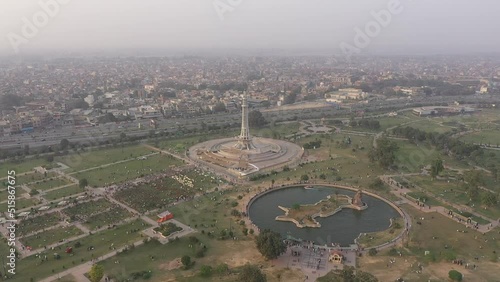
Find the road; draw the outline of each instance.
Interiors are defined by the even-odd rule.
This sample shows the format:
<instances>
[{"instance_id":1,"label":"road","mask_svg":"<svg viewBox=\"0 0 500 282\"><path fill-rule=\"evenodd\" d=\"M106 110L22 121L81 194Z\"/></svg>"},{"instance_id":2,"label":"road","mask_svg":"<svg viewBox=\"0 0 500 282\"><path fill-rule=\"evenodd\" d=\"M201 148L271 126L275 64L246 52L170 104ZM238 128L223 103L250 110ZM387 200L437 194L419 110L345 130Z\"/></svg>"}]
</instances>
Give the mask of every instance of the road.
<instances>
[{"instance_id":1,"label":"road","mask_svg":"<svg viewBox=\"0 0 500 282\"><path fill-rule=\"evenodd\" d=\"M102 141L111 138L118 138L123 131L129 136L147 136L151 130L174 133L181 129L201 129L203 123L207 126L220 126L235 123L239 124L241 117L241 112L227 113L212 114L201 116L178 118L158 119L156 130L149 126L150 120L146 119L120 123L121 124L111 123L80 128L73 126L68 126L36 131L32 133L17 134L9 136L0 136L0 148L22 148L27 144L30 148L60 144L61 138L74 142ZM462 97L457 96L441 97L419 97L411 99L403 98L381 101L371 101L367 104L365 103L349 104L340 109L324 103L324 107L311 108L304 104L296 104L300 107L259 109L267 120L279 119L283 121L296 118L303 119L312 119L324 117L345 116L362 112L367 113L385 111L402 111L410 109L416 106L431 105L438 103L446 103L450 104L457 100L473 103L484 102L500 102L500 97L473 96ZM316 102L316 106L321 105Z\"/></svg>"}]
</instances>

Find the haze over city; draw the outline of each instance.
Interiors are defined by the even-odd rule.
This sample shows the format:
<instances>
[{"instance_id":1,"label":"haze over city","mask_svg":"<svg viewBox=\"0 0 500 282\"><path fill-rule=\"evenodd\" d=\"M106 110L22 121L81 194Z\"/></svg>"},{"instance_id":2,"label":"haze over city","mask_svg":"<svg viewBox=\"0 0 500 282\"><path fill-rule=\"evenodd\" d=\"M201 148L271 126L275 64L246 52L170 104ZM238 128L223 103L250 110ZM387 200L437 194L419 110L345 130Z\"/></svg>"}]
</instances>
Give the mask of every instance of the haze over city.
<instances>
[{"instance_id":1,"label":"haze over city","mask_svg":"<svg viewBox=\"0 0 500 282\"><path fill-rule=\"evenodd\" d=\"M65 51L87 53L98 51L110 52L131 51L155 51L166 54L195 52L200 50L222 52L229 50L260 51L284 50L290 52L307 52L327 54L341 54L340 42L353 43L356 26L363 30L367 23L374 20L372 13L386 8L391 1L386 0L340 1L258 0L247 1L207 0L175 1L150 0L68 1L59 1L58 11L48 18L48 23L39 29L33 37L19 45L18 54L24 54ZM398 54L411 55L473 53L496 53L500 46L500 38L496 35L499 24L500 1L442 1L424 0L420 1L400 0L398 4L401 12L393 15L387 25L370 40L370 44L362 50L362 54ZM33 15L42 10L40 2L48 3L53 1L29 1L3 0L0 4L0 55L15 55L12 45L12 33L22 36L23 18L33 23Z\"/></svg>"}]
</instances>

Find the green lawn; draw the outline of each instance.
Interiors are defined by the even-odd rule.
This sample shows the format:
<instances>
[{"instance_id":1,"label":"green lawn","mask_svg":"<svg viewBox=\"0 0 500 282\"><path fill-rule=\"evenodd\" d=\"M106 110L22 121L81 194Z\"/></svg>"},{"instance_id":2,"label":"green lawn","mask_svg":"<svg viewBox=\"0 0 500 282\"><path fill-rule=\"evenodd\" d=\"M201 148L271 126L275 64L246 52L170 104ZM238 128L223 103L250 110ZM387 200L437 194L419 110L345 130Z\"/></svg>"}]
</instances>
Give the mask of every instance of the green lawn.
<instances>
[{"instance_id":1,"label":"green lawn","mask_svg":"<svg viewBox=\"0 0 500 282\"><path fill-rule=\"evenodd\" d=\"M26 198L17 196L16 199L15 206L16 204L16 210L18 211L21 209L29 208L30 207L38 204L38 202L36 199L32 198ZM4 202L0 204L0 210L3 211L7 211L7 206L8 208L7 202Z\"/></svg>"},{"instance_id":2,"label":"green lawn","mask_svg":"<svg viewBox=\"0 0 500 282\"><path fill-rule=\"evenodd\" d=\"M282 138L288 135L298 132L300 126L299 122L292 122L290 123L284 124L280 124L273 127L267 127L260 129L255 129L251 130L251 134L254 136L264 137L269 138Z\"/></svg>"},{"instance_id":3,"label":"green lawn","mask_svg":"<svg viewBox=\"0 0 500 282\"><path fill-rule=\"evenodd\" d=\"M48 228L60 223L61 219L57 211L52 213L48 213L34 217L26 219L20 221L17 231L18 236L24 236L29 234L33 232Z\"/></svg>"},{"instance_id":4,"label":"green lawn","mask_svg":"<svg viewBox=\"0 0 500 282\"><path fill-rule=\"evenodd\" d=\"M98 149L87 152L82 152L79 154L72 154L55 158L56 161L61 162L67 165L71 168L71 171L78 171L115 162L137 157L151 153L151 150L141 145L135 145L133 146L127 146L123 148L122 147Z\"/></svg>"},{"instance_id":5,"label":"green lawn","mask_svg":"<svg viewBox=\"0 0 500 282\"><path fill-rule=\"evenodd\" d=\"M140 232L150 226L139 219L134 221L117 227L112 229L107 229L96 234L90 235L78 240L82 245L78 248L74 248L75 242L66 243L54 250L48 250L41 253L41 257L47 256L47 260L42 262L40 258L33 256L23 259L17 262L16 269L17 273L10 281L16 281L23 282L30 281L30 278L41 279L83 263L89 262L92 258L96 258L112 251L111 248L112 243L115 248L119 248L137 241L141 239ZM73 255L66 254L64 250L68 247L73 247ZM58 261L54 257L53 253L58 253L61 257ZM95 248L92 250L86 250L91 246Z\"/></svg>"},{"instance_id":6,"label":"green lawn","mask_svg":"<svg viewBox=\"0 0 500 282\"><path fill-rule=\"evenodd\" d=\"M101 197L100 199L81 202L75 205L61 210L62 213L71 218L77 219L84 220L92 216L100 213L115 206L115 204Z\"/></svg>"},{"instance_id":7,"label":"green lawn","mask_svg":"<svg viewBox=\"0 0 500 282\"><path fill-rule=\"evenodd\" d=\"M163 245L156 241L152 241L125 253L122 253L100 263L104 267L106 275L107 275L120 281L125 281L133 272L152 271L152 281L162 281L160 278L170 274L165 269L161 267L161 264L166 264L176 258L178 258L188 254L194 258L189 247L189 244L186 238L182 238L177 241L173 241ZM177 270L174 272L178 272L181 270ZM141 278L139 281L143 281Z\"/></svg>"},{"instance_id":8,"label":"green lawn","mask_svg":"<svg viewBox=\"0 0 500 282\"><path fill-rule=\"evenodd\" d=\"M34 167L36 167L46 165L49 163L45 158L30 158L20 161L14 161L0 162L0 171L4 172L4 175L0 175L0 178L3 178L7 176L7 172L8 170L12 170L16 171L16 174L19 174L27 172L32 171Z\"/></svg>"},{"instance_id":9,"label":"green lawn","mask_svg":"<svg viewBox=\"0 0 500 282\"><path fill-rule=\"evenodd\" d=\"M437 259L444 259L448 256L453 256L471 261L475 257L480 257L485 256L488 261L492 256L492 250L498 250L500 247L500 241L496 238L498 234L496 231L489 232L484 235L471 229L464 228L465 226L437 213L424 213L408 205L404 205L404 209L409 212L412 217L420 219L421 224L413 224L412 228L410 244L410 250L419 257L424 258L424 251L430 251L433 257ZM461 231L465 229L466 233L456 231Z\"/></svg>"},{"instance_id":10,"label":"green lawn","mask_svg":"<svg viewBox=\"0 0 500 282\"><path fill-rule=\"evenodd\" d=\"M380 127L381 125L380 131L388 129L388 128L403 124L415 120L415 118L410 119L410 118L404 116L398 115L399 116L391 117L384 117L374 119L377 120L380 122Z\"/></svg>"},{"instance_id":11,"label":"green lawn","mask_svg":"<svg viewBox=\"0 0 500 282\"><path fill-rule=\"evenodd\" d=\"M453 127L448 126L443 124L436 120L432 119L426 119L411 124L410 126L417 129L428 132L433 132L442 133L452 131Z\"/></svg>"},{"instance_id":12,"label":"green lawn","mask_svg":"<svg viewBox=\"0 0 500 282\"><path fill-rule=\"evenodd\" d=\"M115 198L130 206L132 208L142 213L148 211L158 209L165 209L173 203L183 198L191 197L198 193L209 191L217 186L222 181L208 173L203 172L195 169L185 173L179 173L170 177L166 177L152 182L121 190L115 193Z\"/></svg>"},{"instance_id":13,"label":"green lawn","mask_svg":"<svg viewBox=\"0 0 500 282\"><path fill-rule=\"evenodd\" d=\"M119 206L116 206L104 212L96 214L88 218L87 219L84 224L87 227L91 230L95 230L105 226L109 226L113 224L116 224L123 220L132 216L132 214L127 210Z\"/></svg>"},{"instance_id":14,"label":"green lawn","mask_svg":"<svg viewBox=\"0 0 500 282\"><path fill-rule=\"evenodd\" d=\"M50 191L43 195L43 196L46 200L51 201L65 197L68 197L73 195L76 194L85 192L85 190L79 187L80 186L76 184L66 187L57 189Z\"/></svg>"},{"instance_id":15,"label":"green lawn","mask_svg":"<svg viewBox=\"0 0 500 282\"><path fill-rule=\"evenodd\" d=\"M460 140L467 142L474 143L487 144L498 147L500 144L500 129L495 129L497 130L485 130L478 132L474 132L460 137Z\"/></svg>"},{"instance_id":16,"label":"green lawn","mask_svg":"<svg viewBox=\"0 0 500 282\"><path fill-rule=\"evenodd\" d=\"M391 227L386 230L380 231L379 232L363 233L359 237L357 242L364 248L367 249L381 245L385 243L389 242L397 236L402 232L405 224L403 217L398 217L392 221Z\"/></svg>"},{"instance_id":17,"label":"green lawn","mask_svg":"<svg viewBox=\"0 0 500 282\"><path fill-rule=\"evenodd\" d=\"M398 145L399 149L396 153L396 162L401 172L420 172L422 167L430 165L432 161L438 158L441 158L446 166L450 166L456 168L467 168L468 166L462 162L456 160L442 154L433 147L426 144L417 144L419 145L412 144L408 141L394 140Z\"/></svg>"},{"instance_id":18,"label":"green lawn","mask_svg":"<svg viewBox=\"0 0 500 282\"><path fill-rule=\"evenodd\" d=\"M411 192L406 194L417 200L419 200L427 205L432 206L443 206L443 203L437 200L433 197L426 194L422 192Z\"/></svg>"},{"instance_id":19,"label":"green lawn","mask_svg":"<svg viewBox=\"0 0 500 282\"><path fill-rule=\"evenodd\" d=\"M51 172L47 173L47 175L37 172L33 172L21 176L17 176L16 179L16 185L18 185L30 183L38 181L47 180L49 179L57 176L55 173Z\"/></svg>"},{"instance_id":20,"label":"green lawn","mask_svg":"<svg viewBox=\"0 0 500 282\"><path fill-rule=\"evenodd\" d=\"M476 212L490 218L495 219L500 217L500 208L497 206L493 206L486 209L482 207L481 200L481 196L486 192L480 190L478 198L471 201L463 187L461 182L457 180L450 180L449 182L446 180L432 180L430 176L412 176L406 178L411 182L431 193L437 197L439 201L446 203L447 202L455 204L462 204L471 207L473 206Z\"/></svg>"},{"instance_id":21,"label":"green lawn","mask_svg":"<svg viewBox=\"0 0 500 282\"><path fill-rule=\"evenodd\" d=\"M47 190L59 187L72 183L68 180L64 178L60 177L61 178L57 178L46 180L37 181L37 182L29 184L29 188L38 190L39 191Z\"/></svg>"},{"instance_id":22,"label":"green lawn","mask_svg":"<svg viewBox=\"0 0 500 282\"><path fill-rule=\"evenodd\" d=\"M30 236L19 239L25 246L30 246L34 249L36 249L53 244L61 240L66 239L83 234L81 230L76 227L72 226L63 226L65 227L60 227L43 232Z\"/></svg>"},{"instance_id":23,"label":"green lawn","mask_svg":"<svg viewBox=\"0 0 500 282\"><path fill-rule=\"evenodd\" d=\"M102 168L74 174L72 175L78 179L87 179L90 186L96 187L118 183L138 178L142 176L159 172L173 167L183 165L182 161L169 155L161 154L163 155L157 154L156 155L147 157L147 160L140 160L136 159L122 163L116 164Z\"/></svg>"}]
</instances>

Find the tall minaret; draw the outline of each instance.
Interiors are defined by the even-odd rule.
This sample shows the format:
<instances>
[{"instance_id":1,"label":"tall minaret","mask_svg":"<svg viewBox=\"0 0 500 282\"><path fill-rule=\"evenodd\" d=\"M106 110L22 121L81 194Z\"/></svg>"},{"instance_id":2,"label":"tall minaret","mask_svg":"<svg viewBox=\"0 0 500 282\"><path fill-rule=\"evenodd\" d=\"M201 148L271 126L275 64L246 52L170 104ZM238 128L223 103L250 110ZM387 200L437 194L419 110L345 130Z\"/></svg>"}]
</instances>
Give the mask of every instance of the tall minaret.
<instances>
[{"instance_id":1,"label":"tall minaret","mask_svg":"<svg viewBox=\"0 0 500 282\"><path fill-rule=\"evenodd\" d=\"M240 136L238 136L239 141L237 145L238 148L244 150L254 149L255 147L251 141L251 138L249 130L248 119L248 106L247 97L246 93L243 94L242 103L242 116L241 131Z\"/></svg>"}]
</instances>

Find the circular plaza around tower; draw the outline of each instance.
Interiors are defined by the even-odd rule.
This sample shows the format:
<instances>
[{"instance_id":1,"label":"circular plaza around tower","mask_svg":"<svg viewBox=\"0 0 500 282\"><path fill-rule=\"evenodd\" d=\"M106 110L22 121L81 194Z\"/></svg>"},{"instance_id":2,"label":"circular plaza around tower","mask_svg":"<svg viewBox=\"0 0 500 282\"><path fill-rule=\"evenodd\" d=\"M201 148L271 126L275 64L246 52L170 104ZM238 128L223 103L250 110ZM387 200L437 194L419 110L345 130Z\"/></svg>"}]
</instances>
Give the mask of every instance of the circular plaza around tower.
<instances>
[{"instance_id":1,"label":"circular plaza around tower","mask_svg":"<svg viewBox=\"0 0 500 282\"><path fill-rule=\"evenodd\" d=\"M246 95L242 96L242 113L241 132L239 136L232 138L219 139L204 142L189 148L187 154L192 160L208 167L219 173L223 173L231 177L242 179L249 177L250 175L272 170L276 170L286 166L294 166L299 162L303 154L303 148L288 141L251 137L248 119L248 104Z\"/></svg>"},{"instance_id":2,"label":"circular plaza around tower","mask_svg":"<svg viewBox=\"0 0 500 282\"><path fill-rule=\"evenodd\" d=\"M279 140L253 137L251 140L251 147L247 149L239 146L241 143L239 137L229 138L212 140L197 144L189 148L188 155L193 160L210 167L218 171L237 177L246 177L256 173L279 169L285 166L294 166L299 162L303 154L303 149L299 146L290 142Z\"/></svg>"}]
</instances>

